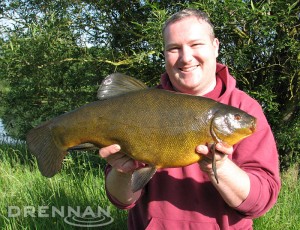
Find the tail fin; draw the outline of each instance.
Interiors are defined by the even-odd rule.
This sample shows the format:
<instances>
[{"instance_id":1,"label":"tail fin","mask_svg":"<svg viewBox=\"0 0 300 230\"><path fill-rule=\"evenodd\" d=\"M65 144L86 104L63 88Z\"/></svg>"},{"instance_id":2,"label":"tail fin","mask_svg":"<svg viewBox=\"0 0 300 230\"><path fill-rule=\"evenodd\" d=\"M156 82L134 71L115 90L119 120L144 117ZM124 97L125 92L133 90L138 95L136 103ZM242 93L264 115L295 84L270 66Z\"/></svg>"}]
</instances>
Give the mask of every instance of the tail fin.
<instances>
[{"instance_id":1,"label":"tail fin","mask_svg":"<svg viewBox=\"0 0 300 230\"><path fill-rule=\"evenodd\" d=\"M63 149L56 145L51 134L51 130L50 127L51 121L44 123L37 127L32 129L27 133L26 138L27 144L31 152L36 156L38 164L39 169L43 176L50 177L54 176L60 170L62 166L62 162L64 158L67 153L67 151Z\"/></svg>"}]
</instances>

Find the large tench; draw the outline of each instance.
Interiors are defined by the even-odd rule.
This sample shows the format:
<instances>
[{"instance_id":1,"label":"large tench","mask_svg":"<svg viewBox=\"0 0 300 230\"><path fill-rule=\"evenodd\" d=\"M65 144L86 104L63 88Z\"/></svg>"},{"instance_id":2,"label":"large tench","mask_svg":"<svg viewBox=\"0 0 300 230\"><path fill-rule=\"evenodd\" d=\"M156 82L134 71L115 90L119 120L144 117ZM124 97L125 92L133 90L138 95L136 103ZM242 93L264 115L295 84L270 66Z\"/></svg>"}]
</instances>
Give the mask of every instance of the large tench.
<instances>
[{"instance_id":1,"label":"large tench","mask_svg":"<svg viewBox=\"0 0 300 230\"><path fill-rule=\"evenodd\" d=\"M242 110L223 104L207 98L179 93L148 87L140 81L122 74L112 74L105 78L98 90L99 101L89 103L75 110L57 117L34 128L27 135L27 143L30 150L37 158L39 169L44 176L51 177L61 169L63 160L69 148L85 143L91 143L99 148L113 144L119 144L123 152L135 160L145 163L147 167L134 171L132 179L132 190L136 191L145 185L159 168L174 167L183 167L198 162L202 157L194 151L198 144L214 144L222 142L232 146L255 131L256 119ZM214 159L213 168L216 175Z\"/></svg>"}]
</instances>

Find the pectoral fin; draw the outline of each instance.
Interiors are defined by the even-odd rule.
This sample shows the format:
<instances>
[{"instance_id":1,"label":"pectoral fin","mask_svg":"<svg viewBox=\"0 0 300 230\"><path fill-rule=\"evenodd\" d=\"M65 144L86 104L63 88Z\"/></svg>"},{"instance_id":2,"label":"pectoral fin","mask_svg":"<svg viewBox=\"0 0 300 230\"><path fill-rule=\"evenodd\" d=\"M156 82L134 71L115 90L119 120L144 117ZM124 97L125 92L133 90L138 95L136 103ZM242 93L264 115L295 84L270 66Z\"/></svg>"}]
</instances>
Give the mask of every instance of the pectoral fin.
<instances>
[{"instance_id":1,"label":"pectoral fin","mask_svg":"<svg viewBox=\"0 0 300 230\"><path fill-rule=\"evenodd\" d=\"M148 167L144 167L139 169L135 171L134 172L131 179L131 188L132 192L135 192L141 189L146 185L156 172L157 169L154 167L150 167L150 166Z\"/></svg>"}]
</instances>

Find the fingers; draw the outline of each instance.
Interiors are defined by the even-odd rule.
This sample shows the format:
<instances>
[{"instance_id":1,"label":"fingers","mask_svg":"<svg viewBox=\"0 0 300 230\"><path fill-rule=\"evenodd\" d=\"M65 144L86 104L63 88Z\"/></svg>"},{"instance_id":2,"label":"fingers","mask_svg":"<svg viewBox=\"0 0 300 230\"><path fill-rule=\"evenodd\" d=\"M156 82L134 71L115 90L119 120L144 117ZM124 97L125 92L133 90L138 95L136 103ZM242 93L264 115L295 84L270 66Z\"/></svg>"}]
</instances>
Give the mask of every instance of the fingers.
<instances>
[{"instance_id":1,"label":"fingers","mask_svg":"<svg viewBox=\"0 0 300 230\"><path fill-rule=\"evenodd\" d=\"M114 168L118 171L121 172L127 173L132 171L137 168L137 164L134 160L122 153L117 153L115 154L110 156L106 158L107 162Z\"/></svg>"},{"instance_id":2,"label":"fingers","mask_svg":"<svg viewBox=\"0 0 300 230\"><path fill-rule=\"evenodd\" d=\"M224 154L227 155L231 155L233 152L233 147L225 144L226 143L217 143L215 147L217 160L221 157L222 158ZM212 144L207 144L209 145L200 145L196 147L196 152L200 154L209 158L212 158L211 153Z\"/></svg>"},{"instance_id":3,"label":"fingers","mask_svg":"<svg viewBox=\"0 0 300 230\"><path fill-rule=\"evenodd\" d=\"M202 155L208 155L209 154L209 150L208 146L204 145L198 145L196 148L196 152Z\"/></svg>"},{"instance_id":4,"label":"fingers","mask_svg":"<svg viewBox=\"0 0 300 230\"><path fill-rule=\"evenodd\" d=\"M200 160L199 163L201 170L208 173L212 172L212 160L206 157L202 157L204 158Z\"/></svg>"},{"instance_id":5,"label":"fingers","mask_svg":"<svg viewBox=\"0 0 300 230\"><path fill-rule=\"evenodd\" d=\"M119 145L115 144L113 145L112 145L102 148L99 150L99 154L102 158L106 158L112 154L114 154L120 151L121 149L121 147Z\"/></svg>"},{"instance_id":6,"label":"fingers","mask_svg":"<svg viewBox=\"0 0 300 230\"><path fill-rule=\"evenodd\" d=\"M216 150L221 153L228 155L231 155L233 152L233 147L228 145L224 143L217 143L216 146Z\"/></svg>"},{"instance_id":7,"label":"fingers","mask_svg":"<svg viewBox=\"0 0 300 230\"><path fill-rule=\"evenodd\" d=\"M228 155L232 154L233 152L233 147L225 144L223 143L217 143L213 151L213 146L212 144L206 145L200 145L196 147L196 152L203 156L202 157L202 158L199 162L199 163L201 170L212 175L216 175L214 174L216 173L218 168L222 167L223 163L228 159ZM213 154L215 153L214 157L215 159L215 165L213 165Z\"/></svg>"},{"instance_id":8,"label":"fingers","mask_svg":"<svg viewBox=\"0 0 300 230\"><path fill-rule=\"evenodd\" d=\"M139 167L138 163L134 160L126 155L124 153L120 152L121 148L119 145L115 144L116 145L111 145L100 149L99 151L99 155L104 159L106 160L108 164L109 164L118 171L120 172L127 173L132 171Z\"/></svg>"}]
</instances>

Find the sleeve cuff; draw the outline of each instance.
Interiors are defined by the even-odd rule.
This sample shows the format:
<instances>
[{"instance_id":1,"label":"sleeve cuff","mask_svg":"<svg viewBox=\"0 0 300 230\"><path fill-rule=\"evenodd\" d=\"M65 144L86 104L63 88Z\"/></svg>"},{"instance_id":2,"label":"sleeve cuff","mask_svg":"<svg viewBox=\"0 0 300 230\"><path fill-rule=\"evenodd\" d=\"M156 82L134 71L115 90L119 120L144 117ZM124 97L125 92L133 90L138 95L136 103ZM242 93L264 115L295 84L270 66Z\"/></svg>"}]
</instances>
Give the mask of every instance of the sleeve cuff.
<instances>
[{"instance_id":1,"label":"sleeve cuff","mask_svg":"<svg viewBox=\"0 0 300 230\"><path fill-rule=\"evenodd\" d=\"M125 209L125 210L133 208L135 206L135 202L129 205L124 204L122 203L117 199L110 194L107 189L106 184L105 182L105 189L107 196L111 203L117 207L117 208L121 209ZM111 170L113 168L109 165L107 165L105 169L105 179L106 181L106 177Z\"/></svg>"},{"instance_id":2,"label":"sleeve cuff","mask_svg":"<svg viewBox=\"0 0 300 230\"><path fill-rule=\"evenodd\" d=\"M261 183L259 179L256 175L248 173L248 174L250 181L250 191L247 198L237 207L235 209L245 215L252 215L249 213L255 213L255 210L257 210L257 205L261 197Z\"/></svg>"}]
</instances>

